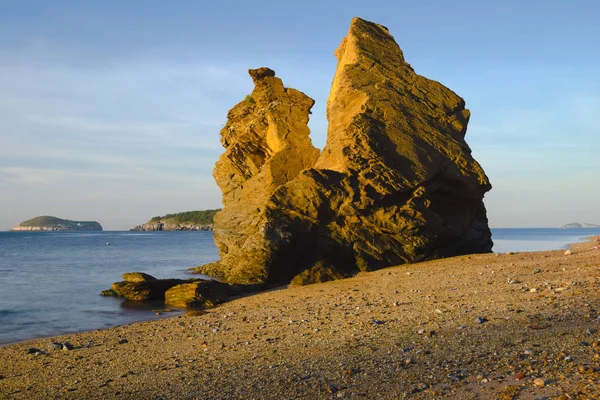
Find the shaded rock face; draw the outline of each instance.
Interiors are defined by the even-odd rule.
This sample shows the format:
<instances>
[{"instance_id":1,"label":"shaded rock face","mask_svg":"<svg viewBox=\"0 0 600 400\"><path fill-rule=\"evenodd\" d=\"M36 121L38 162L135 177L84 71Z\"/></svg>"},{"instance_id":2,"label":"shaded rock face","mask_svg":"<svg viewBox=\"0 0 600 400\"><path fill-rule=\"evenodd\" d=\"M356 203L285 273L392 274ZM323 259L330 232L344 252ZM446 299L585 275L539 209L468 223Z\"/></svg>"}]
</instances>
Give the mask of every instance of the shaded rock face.
<instances>
[{"instance_id":1,"label":"shaded rock face","mask_svg":"<svg viewBox=\"0 0 600 400\"><path fill-rule=\"evenodd\" d=\"M236 275L221 274L227 281L238 283L313 283L394 265L462 254L488 252L493 248L482 196L492 188L482 168L473 158L464 138L470 114L463 99L441 84L418 75L404 59L403 53L385 27L355 17L348 33L335 53L338 63L327 106L329 128L326 146L313 166L259 192L256 210L246 209L241 221L251 220L252 230L236 228L235 224L227 225L228 235L244 238L243 242L229 241L226 246L229 265L238 262L241 269ZM247 198L253 191L240 196L241 175L230 175L229 183L223 182L219 162L214 174L224 193L225 207L236 198ZM222 263L206 266L207 273L223 272ZM222 237L223 220L216 219L215 237ZM225 144L236 140L222 133ZM248 166L245 170L250 177L257 172ZM270 173L276 175L275 164L271 164ZM245 165L251 163L252 157L247 156Z\"/></svg>"},{"instance_id":2,"label":"shaded rock face","mask_svg":"<svg viewBox=\"0 0 600 400\"><path fill-rule=\"evenodd\" d=\"M198 281L197 279L184 280L180 279L157 279L150 275L142 272L123 273L123 281L113 283L111 290L113 292L105 291L103 295L115 295L124 297L129 300L136 301L161 300L165 300L165 292L175 286L187 283Z\"/></svg>"},{"instance_id":3,"label":"shaded rock face","mask_svg":"<svg viewBox=\"0 0 600 400\"><path fill-rule=\"evenodd\" d=\"M221 141L226 150L215 165L214 176L223 193L223 208L215 217L214 239L221 256L221 261L212 267L213 274L223 277L230 282L255 283L268 280L268 266L264 260L269 251L261 232L265 219L266 203L275 190L293 179L303 170L314 165L319 153L309 140L308 116L314 103L312 99L297 90L284 87L281 80L268 67L249 71L255 85L253 92L228 112L228 123L221 131Z\"/></svg>"},{"instance_id":4,"label":"shaded rock face","mask_svg":"<svg viewBox=\"0 0 600 400\"><path fill-rule=\"evenodd\" d=\"M323 261L318 261L313 267L302 272L297 275L291 280L290 285L301 286L311 284L324 282L338 279L342 279L346 277L346 276L330 266L324 265Z\"/></svg>"}]
</instances>

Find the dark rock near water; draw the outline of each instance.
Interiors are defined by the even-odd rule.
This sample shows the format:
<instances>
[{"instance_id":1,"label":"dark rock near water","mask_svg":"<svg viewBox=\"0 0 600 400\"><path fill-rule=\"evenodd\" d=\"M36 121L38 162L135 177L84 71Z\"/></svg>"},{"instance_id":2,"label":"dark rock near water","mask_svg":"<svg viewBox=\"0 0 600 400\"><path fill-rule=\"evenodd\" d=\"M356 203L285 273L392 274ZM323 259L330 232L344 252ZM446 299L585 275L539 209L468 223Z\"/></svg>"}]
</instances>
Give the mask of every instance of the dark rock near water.
<instances>
[{"instance_id":1,"label":"dark rock near water","mask_svg":"<svg viewBox=\"0 0 600 400\"><path fill-rule=\"evenodd\" d=\"M200 272L221 277L229 283L260 284L315 283L394 265L463 254L491 252L492 242L482 198L492 188L481 166L474 160L464 139L470 114L463 99L441 84L416 74L385 27L355 18L337 51L338 65L327 106L329 128L326 146L321 154L309 143L307 121L313 101L301 92L284 87L268 68L250 71L256 87L253 93L229 112L227 124L220 134L226 151L215 166L214 176L223 193L224 208L215 219L215 242L219 248L221 261L200 267Z\"/></svg>"},{"instance_id":2,"label":"dark rock near water","mask_svg":"<svg viewBox=\"0 0 600 400\"><path fill-rule=\"evenodd\" d=\"M101 296L112 297L120 297L120 295L112 289L109 289L101 291Z\"/></svg>"},{"instance_id":3,"label":"dark rock near water","mask_svg":"<svg viewBox=\"0 0 600 400\"><path fill-rule=\"evenodd\" d=\"M170 305L189 308L196 307L208 308L213 306L226 300L230 285L211 280L191 279L158 279L148 274L141 272L123 273L123 281L113 283L112 289L106 290L101 293L108 296L111 293L124 297L128 300L137 301L160 300L164 301Z\"/></svg>"},{"instance_id":4,"label":"dark rock near water","mask_svg":"<svg viewBox=\"0 0 600 400\"><path fill-rule=\"evenodd\" d=\"M229 285L210 280L199 281L177 285L168 290L165 294L165 302L173 306L191 308L209 308L214 306L227 300L227 293Z\"/></svg>"},{"instance_id":5,"label":"dark rock near water","mask_svg":"<svg viewBox=\"0 0 600 400\"><path fill-rule=\"evenodd\" d=\"M129 300L137 301L158 300L164 300L165 292L172 287L183 283L187 283L187 280L177 279L157 279L157 280L137 282L130 282L122 281L113 283L112 289L121 296Z\"/></svg>"},{"instance_id":6,"label":"dark rock near water","mask_svg":"<svg viewBox=\"0 0 600 400\"><path fill-rule=\"evenodd\" d=\"M197 281L197 279L184 280L180 279L158 279L148 274L141 272L132 272L123 274L124 281L113 283L111 290L120 296L124 297L129 300L137 301L156 300L164 300L166 291L174 286L186 283Z\"/></svg>"}]
</instances>

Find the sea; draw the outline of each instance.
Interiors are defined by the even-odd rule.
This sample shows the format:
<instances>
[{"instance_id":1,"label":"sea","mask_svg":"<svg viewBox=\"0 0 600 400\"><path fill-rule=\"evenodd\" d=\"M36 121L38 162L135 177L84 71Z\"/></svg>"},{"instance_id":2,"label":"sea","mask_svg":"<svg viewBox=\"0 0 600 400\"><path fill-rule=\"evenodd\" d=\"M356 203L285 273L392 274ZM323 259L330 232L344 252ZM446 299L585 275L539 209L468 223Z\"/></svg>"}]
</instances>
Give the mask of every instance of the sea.
<instances>
[{"instance_id":1,"label":"sea","mask_svg":"<svg viewBox=\"0 0 600 400\"><path fill-rule=\"evenodd\" d=\"M98 232L0 232L0 345L30 339L103 328L176 315L184 311L156 312L166 308L162 303L135 303L116 298L99 296L102 290L110 288L112 283L121 280L122 273L136 271L149 273L157 278L191 278L188 268L218 260L218 251L213 241L212 232ZM495 253L537 251L564 248L587 237L600 234L600 228L571 229L565 230L553 228L492 228Z\"/></svg>"}]
</instances>

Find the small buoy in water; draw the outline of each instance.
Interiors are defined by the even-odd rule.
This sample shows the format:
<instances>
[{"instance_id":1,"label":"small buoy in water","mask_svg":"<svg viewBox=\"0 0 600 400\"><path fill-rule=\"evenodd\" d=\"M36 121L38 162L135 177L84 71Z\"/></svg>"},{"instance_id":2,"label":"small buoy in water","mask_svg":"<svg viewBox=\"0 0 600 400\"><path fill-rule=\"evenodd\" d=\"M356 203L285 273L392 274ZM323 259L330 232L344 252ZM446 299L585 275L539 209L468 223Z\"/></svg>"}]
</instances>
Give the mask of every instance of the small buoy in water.
<instances>
[{"instance_id":1,"label":"small buoy in water","mask_svg":"<svg viewBox=\"0 0 600 400\"><path fill-rule=\"evenodd\" d=\"M110 245L110 242L106 242L106 245Z\"/></svg>"}]
</instances>

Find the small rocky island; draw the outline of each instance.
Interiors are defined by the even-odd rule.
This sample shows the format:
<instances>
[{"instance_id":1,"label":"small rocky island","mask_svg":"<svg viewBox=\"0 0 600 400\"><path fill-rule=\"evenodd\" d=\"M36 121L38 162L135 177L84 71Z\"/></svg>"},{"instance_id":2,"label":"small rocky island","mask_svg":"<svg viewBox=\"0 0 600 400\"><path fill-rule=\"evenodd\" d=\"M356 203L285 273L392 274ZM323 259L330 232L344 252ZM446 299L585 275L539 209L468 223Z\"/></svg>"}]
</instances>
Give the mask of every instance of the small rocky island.
<instances>
[{"instance_id":1,"label":"small rocky island","mask_svg":"<svg viewBox=\"0 0 600 400\"><path fill-rule=\"evenodd\" d=\"M572 229L591 228L600 228L600 225L588 223L583 223L583 224L575 222L571 223L569 223L562 226L561 229Z\"/></svg>"},{"instance_id":2,"label":"small rocky island","mask_svg":"<svg viewBox=\"0 0 600 400\"><path fill-rule=\"evenodd\" d=\"M130 231L212 231L214 222L213 221L215 214L221 209L211 209L209 210L190 211L154 217L147 222L130 229Z\"/></svg>"},{"instance_id":3,"label":"small rocky island","mask_svg":"<svg viewBox=\"0 0 600 400\"><path fill-rule=\"evenodd\" d=\"M75 221L49 216L39 216L23 222L16 226L10 229L10 231L102 231L103 229L99 223L95 221Z\"/></svg>"}]
</instances>

